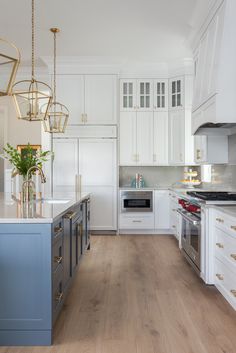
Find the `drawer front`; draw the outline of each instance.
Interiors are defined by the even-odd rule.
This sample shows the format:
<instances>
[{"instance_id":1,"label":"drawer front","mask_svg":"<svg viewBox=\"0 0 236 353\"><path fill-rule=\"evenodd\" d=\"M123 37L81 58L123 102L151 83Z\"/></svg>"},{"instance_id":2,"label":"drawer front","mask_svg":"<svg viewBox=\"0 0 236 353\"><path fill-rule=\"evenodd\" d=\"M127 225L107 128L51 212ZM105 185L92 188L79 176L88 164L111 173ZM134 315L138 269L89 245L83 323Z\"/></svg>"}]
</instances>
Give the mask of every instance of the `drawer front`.
<instances>
[{"instance_id":1,"label":"drawer front","mask_svg":"<svg viewBox=\"0 0 236 353\"><path fill-rule=\"evenodd\" d=\"M131 215L127 216L125 215L121 215L120 220L120 229L154 229L154 218L153 214L149 215Z\"/></svg>"},{"instance_id":2,"label":"drawer front","mask_svg":"<svg viewBox=\"0 0 236 353\"><path fill-rule=\"evenodd\" d=\"M53 270L54 272L58 270L59 267L63 267L63 241L62 232L61 235L57 237L57 241L55 242L53 246L52 263Z\"/></svg>"},{"instance_id":3,"label":"drawer front","mask_svg":"<svg viewBox=\"0 0 236 353\"><path fill-rule=\"evenodd\" d=\"M61 219L53 223L53 236L54 242L56 242L59 236L60 237L62 235L63 231L63 220Z\"/></svg>"},{"instance_id":4,"label":"drawer front","mask_svg":"<svg viewBox=\"0 0 236 353\"><path fill-rule=\"evenodd\" d=\"M231 303L235 308L236 305L236 274L229 269L226 265L216 258L215 259L215 284L217 287L222 293Z\"/></svg>"},{"instance_id":5,"label":"drawer front","mask_svg":"<svg viewBox=\"0 0 236 353\"><path fill-rule=\"evenodd\" d=\"M236 239L236 219L222 212L217 211L216 213L215 211L215 226L220 229L221 229Z\"/></svg>"},{"instance_id":6,"label":"drawer front","mask_svg":"<svg viewBox=\"0 0 236 353\"><path fill-rule=\"evenodd\" d=\"M60 271L55 273L53 280L53 293L52 298L53 316L53 320L54 322L63 304L64 298L63 285L63 273L64 272Z\"/></svg>"},{"instance_id":7,"label":"drawer front","mask_svg":"<svg viewBox=\"0 0 236 353\"><path fill-rule=\"evenodd\" d=\"M228 265L232 265L233 266L232 270L236 271L236 239L222 230L216 227L215 228L215 246L216 256L222 258L222 257L227 261Z\"/></svg>"}]
</instances>

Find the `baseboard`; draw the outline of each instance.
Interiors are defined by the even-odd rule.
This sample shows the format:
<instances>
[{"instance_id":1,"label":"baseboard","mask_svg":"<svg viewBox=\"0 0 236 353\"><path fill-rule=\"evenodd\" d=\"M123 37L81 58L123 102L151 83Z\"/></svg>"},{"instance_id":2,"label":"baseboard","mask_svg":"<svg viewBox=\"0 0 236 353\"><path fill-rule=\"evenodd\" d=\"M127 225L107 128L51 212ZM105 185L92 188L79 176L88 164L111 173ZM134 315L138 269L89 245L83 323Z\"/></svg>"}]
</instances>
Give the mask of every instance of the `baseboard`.
<instances>
[{"instance_id":1,"label":"baseboard","mask_svg":"<svg viewBox=\"0 0 236 353\"><path fill-rule=\"evenodd\" d=\"M97 231L93 230L92 232L91 230L91 234L92 236L101 235L117 235L117 231L113 230L103 230L105 231L99 230Z\"/></svg>"},{"instance_id":2,"label":"baseboard","mask_svg":"<svg viewBox=\"0 0 236 353\"><path fill-rule=\"evenodd\" d=\"M134 230L126 229L120 229L118 232L118 234L122 235L123 234L131 234L135 235L135 234L139 235L141 234L159 235L173 235L173 231L171 230L162 229L160 230L148 230L142 229L144 230L132 229Z\"/></svg>"}]
</instances>

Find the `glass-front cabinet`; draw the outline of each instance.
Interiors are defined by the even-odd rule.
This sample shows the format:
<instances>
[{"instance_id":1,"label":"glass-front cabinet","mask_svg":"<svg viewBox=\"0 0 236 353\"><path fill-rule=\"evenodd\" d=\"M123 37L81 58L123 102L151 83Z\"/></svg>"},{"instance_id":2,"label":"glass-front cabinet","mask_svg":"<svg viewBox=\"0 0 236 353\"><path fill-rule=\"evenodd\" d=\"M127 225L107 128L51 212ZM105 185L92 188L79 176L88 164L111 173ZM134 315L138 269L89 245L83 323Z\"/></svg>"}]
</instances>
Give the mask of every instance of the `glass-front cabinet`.
<instances>
[{"instance_id":1,"label":"glass-front cabinet","mask_svg":"<svg viewBox=\"0 0 236 353\"><path fill-rule=\"evenodd\" d=\"M157 111L164 111L168 110L168 80L154 80L154 102L153 100L154 110Z\"/></svg>"},{"instance_id":2,"label":"glass-front cabinet","mask_svg":"<svg viewBox=\"0 0 236 353\"><path fill-rule=\"evenodd\" d=\"M151 80L138 80L137 89L137 98L138 96L137 103L137 109L143 111L149 111L153 110L153 81Z\"/></svg>"},{"instance_id":3,"label":"glass-front cabinet","mask_svg":"<svg viewBox=\"0 0 236 353\"><path fill-rule=\"evenodd\" d=\"M179 78L171 79L170 82L170 108L173 109L177 109L182 108L183 104L183 81L182 77L177 77Z\"/></svg>"},{"instance_id":4,"label":"glass-front cabinet","mask_svg":"<svg viewBox=\"0 0 236 353\"><path fill-rule=\"evenodd\" d=\"M136 100L137 96L136 87L136 80L121 80L120 85L120 103L121 111L132 111L136 110Z\"/></svg>"}]
</instances>

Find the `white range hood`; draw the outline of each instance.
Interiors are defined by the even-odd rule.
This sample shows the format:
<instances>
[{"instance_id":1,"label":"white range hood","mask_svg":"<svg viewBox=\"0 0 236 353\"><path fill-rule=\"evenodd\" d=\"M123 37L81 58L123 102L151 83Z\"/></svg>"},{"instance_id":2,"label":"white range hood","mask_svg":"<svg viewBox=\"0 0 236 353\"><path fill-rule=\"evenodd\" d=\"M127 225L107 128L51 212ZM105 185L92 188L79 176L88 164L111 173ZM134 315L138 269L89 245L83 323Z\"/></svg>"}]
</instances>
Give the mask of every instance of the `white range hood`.
<instances>
[{"instance_id":1,"label":"white range hood","mask_svg":"<svg viewBox=\"0 0 236 353\"><path fill-rule=\"evenodd\" d=\"M192 124L192 133L195 135L230 135L236 133L236 42L235 38L236 28L236 22L235 18L236 10L236 0L217 0L212 8L207 21L198 36L198 44L195 51L195 66L196 70L193 101Z\"/></svg>"}]
</instances>

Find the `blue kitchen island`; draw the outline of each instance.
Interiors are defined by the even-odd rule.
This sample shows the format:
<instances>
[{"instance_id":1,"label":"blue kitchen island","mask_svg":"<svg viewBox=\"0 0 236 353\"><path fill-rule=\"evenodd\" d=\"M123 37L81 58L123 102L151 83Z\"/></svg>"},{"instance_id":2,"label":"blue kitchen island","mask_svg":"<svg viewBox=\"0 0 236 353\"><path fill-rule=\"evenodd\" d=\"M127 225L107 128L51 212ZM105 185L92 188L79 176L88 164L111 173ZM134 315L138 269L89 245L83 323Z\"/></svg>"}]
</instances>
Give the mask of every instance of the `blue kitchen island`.
<instances>
[{"instance_id":1,"label":"blue kitchen island","mask_svg":"<svg viewBox=\"0 0 236 353\"><path fill-rule=\"evenodd\" d=\"M53 341L53 327L62 307L81 259L85 251L90 248L90 194L70 194L67 198L56 195L28 204L24 204L7 194L0 194L0 277L1 281L0 300L0 345L4 346L13 345L51 345Z\"/></svg>"}]
</instances>

